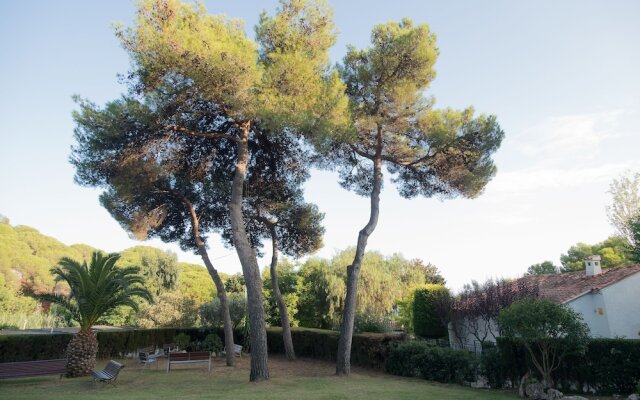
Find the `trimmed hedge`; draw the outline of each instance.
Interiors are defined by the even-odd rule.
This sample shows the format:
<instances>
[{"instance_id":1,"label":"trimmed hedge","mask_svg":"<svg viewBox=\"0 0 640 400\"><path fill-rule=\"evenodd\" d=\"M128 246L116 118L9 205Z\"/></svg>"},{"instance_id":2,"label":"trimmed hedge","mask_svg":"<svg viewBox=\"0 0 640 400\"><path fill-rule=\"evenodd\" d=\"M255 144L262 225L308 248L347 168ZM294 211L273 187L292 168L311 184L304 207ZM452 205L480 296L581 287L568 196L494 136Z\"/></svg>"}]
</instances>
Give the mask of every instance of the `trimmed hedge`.
<instances>
[{"instance_id":1,"label":"trimmed hedge","mask_svg":"<svg viewBox=\"0 0 640 400\"><path fill-rule=\"evenodd\" d=\"M385 372L395 375L420 377L424 379L446 383L461 383L475 380L477 368L477 357L473 354L463 350L456 350L446 347L439 347L422 341L411 341L402 343L391 344L385 366Z\"/></svg>"},{"instance_id":2,"label":"trimmed hedge","mask_svg":"<svg viewBox=\"0 0 640 400\"><path fill-rule=\"evenodd\" d=\"M574 354L567 356L561 367L554 373L554 378L560 387L565 391L587 392L592 391L600 395L623 394L633 393L640 382L640 340L630 339L590 339L585 352L581 354ZM513 382L518 382L528 369L535 370L530 364L529 356L524 348L504 338L498 338L498 347L501 354L499 368L505 371L509 371L509 378Z\"/></svg>"},{"instance_id":3,"label":"trimmed hedge","mask_svg":"<svg viewBox=\"0 0 640 400\"><path fill-rule=\"evenodd\" d=\"M122 357L143 347L152 346L160 347L164 344L173 342L175 336L182 333L190 336L191 341L203 342L209 334L215 334L222 338L225 334L221 328L161 328L98 332L98 358ZM62 358L72 334L39 334L37 335L8 335L0 336L0 362L25 361ZM332 361L336 360L339 333L335 331L301 328L292 328L292 339L297 356ZM353 335L351 364L359 366L381 368L384 362L387 347L390 342L400 340L402 336L367 333ZM284 347L281 328L268 328L267 332L268 348L271 353L284 353ZM242 330L236 330L233 336L236 343L243 344L244 338Z\"/></svg>"},{"instance_id":4,"label":"trimmed hedge","mask_svg":"<svg viewBox=\"0 0 640 400\"><path fill-rule=\"evenodd\" d=\"M155 346L160 347L166 343L171 343L176 335L183 333L190 336L192 341L203 341L209 334L213 333L223 337L223 330L217 328L211 329L189 328L159 328L157 329L143 329L97 332L98 346L98 358L122 357L129 353L135 352L142 347ZM12 362L63 358L68 343L74 335L71 334L32 334L28 335L0 335L0 362ZM234 340L238 343L242 343L243 339L242 333L237 331Z\"/></svg>"},{"instance_id":5,"label":"trimmed hedge","mask_svg":"<svg viewBox=\"0 0 640 400\"><path fill-rule=\"evenodd\" d=\"M447 335L447 328L438 316L437 305L442 303L442 299L450 296L448 289L442 285L427 284L415 289L413 293L413 326L414 332L418 337L437 339Z\"/></svg>"},{"instance_id":6,"label":"trimmed hedge","mask_svg":"<svg viewBox=\"0 0 640 400\"><path fill-rule=\"evenodd\" d=\"M307 328L292 328L291 331L293 344L296 356L332 361L336 360L339 336L339 332L335 331ZM399 335L392 335L376 333L353 334L351 357L351 364L371 368L383 368L389 344L404 339ZM281 328L274 327L267 329L267 336L269 352L279 354L285 354Z\"/></svg>"}]
</instances>

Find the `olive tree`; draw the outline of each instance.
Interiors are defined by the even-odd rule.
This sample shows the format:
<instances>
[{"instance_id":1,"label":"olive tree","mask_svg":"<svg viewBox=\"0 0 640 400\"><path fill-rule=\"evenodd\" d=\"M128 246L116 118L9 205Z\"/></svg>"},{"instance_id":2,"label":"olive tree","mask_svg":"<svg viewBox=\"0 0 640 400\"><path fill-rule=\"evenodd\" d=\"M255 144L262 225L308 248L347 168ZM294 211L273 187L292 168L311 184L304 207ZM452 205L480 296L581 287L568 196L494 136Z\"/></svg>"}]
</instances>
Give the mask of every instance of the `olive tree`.
<instances>
[{"instance_id":1,"label":"olive tree","mask_svg":"<svg viewBox=\"0 0 640 400\"><path fill-rule=\"evenodd\" d=\"M521 299L499 313L501 332L504 337L512 339L525 347L535 367L547 385L553 388L554 382L552 376L553 371L559 368L566 355L585 346L588 338L589 329L579 314L564 304L560 304L544 299Z\"/></svg>"}]
</instances>

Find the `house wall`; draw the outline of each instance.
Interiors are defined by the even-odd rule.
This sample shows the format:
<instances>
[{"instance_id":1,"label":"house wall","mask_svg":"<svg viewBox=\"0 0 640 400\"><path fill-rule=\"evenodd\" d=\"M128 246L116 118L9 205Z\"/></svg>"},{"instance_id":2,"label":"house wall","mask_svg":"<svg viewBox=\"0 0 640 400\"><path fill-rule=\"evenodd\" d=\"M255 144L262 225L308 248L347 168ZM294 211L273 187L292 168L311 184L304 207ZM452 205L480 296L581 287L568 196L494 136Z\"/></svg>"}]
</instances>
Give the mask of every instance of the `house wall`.
<instances>
[{"instance_id":1,"label":"house wall","mask_svg":"<svg viewBox=\"0 0 640 400\"><path fill-rule=\"evenodd\" d=\"M478 318L474 320L466 320L453 322L448 324L448 332L450 347L457 349L465 349L477 353L482 352L482 344L478 338L484 340L484 343L496 343L495 335L499 332L496 322L492 320L488 322Z\"/></svg>"},{"instance_id":2,"label":"house wall","mask_svg":"<svg viewBox=\"0 0 640 400\"><path fill-rule=\"evenodd\" d=\"M606 306L604 293L600 292L601 293L588 293L573 300L565 303L571 308L582 316L585 322L590 327L590 337L611 337L608 318L609 316L609 311Z\"/></svg>"},{"instance_id":3,"label":"house wall","mask_svg":"<svg viewBox=\"0 0 640 400\"><path fill-rule=\"evenodd\" d=\"M614 284L602 289L601 294L602 292L607 309L610 332L610 337L624 337L630 339L640 339L640 273L636 273Z\"/></svg>"}]
</instances>

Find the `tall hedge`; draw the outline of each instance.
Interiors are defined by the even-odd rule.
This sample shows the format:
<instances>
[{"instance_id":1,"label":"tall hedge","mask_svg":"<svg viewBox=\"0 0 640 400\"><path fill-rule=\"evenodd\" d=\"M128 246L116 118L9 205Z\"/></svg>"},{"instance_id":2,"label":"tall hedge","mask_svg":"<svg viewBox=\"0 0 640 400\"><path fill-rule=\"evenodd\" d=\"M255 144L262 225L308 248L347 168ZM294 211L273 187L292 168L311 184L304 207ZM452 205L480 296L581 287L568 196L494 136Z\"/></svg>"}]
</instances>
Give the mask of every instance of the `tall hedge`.
<instances>
[{"instance_id":1,"label":"tall hedge","mask_svg":"<svg viewBox=\"0 0 640 400\"><path fill-rule=\"evenodd\" d=\"M416 288L413 293L413 323L414 333L420 337L437 339L447 335L447 330L446 325L442 322L441 315L444 310L441 310L442 305L448 303L442 300L449 298L450 294L447 288L442 285L428 284Z\"/></svg>"},{"instance_id":2,"label":"tall hedge","mask_svg":"<svg viewBox=\"0 0 640 400\"><path fill-rule=\"evenodd\" d=\"M640 340L634 339L590 339L584 352L570 355L565 360L562 365L554 374L554 378L563 391L571 391L581 393L594 392L601 395L619 394L623 395L633 393L640 382ZM517 382L527 370L533 370L527 352L519 345L510 340L503 338L498 338L498 347L500 354L500 367L509 372L508 378L513 382Z\"/></svg>"},{"instance_id":3,"label":"tall hedge","mask_svg":"<svg viewBox=\"0 0 640 400\"><path fill-rule=\"evenodd\" d=\"M122 357L143 347L154 346L160 347L164 344L173 342L175 336L181 333L189 335L192 341L204 341L209 334L214 333L222 338L224 333L221 328L161 328L157 329L142 329L98 332L98 358ZM72 338L72 334L39 334L35 335L0 335L0 362L26 361L63 358L67 344ZM292 328L292 338L297 356L332 361L336 359L339 332L334 331L303 328ZM389 343L400 340L402 336L368 333L353 335L352 364L367 367L382 368ZM281 328L267 328L268 350L273 354L284 353ZM244 339L242 329L234 332L234 341L242 345Z\"/></svg>"}]
</instances>

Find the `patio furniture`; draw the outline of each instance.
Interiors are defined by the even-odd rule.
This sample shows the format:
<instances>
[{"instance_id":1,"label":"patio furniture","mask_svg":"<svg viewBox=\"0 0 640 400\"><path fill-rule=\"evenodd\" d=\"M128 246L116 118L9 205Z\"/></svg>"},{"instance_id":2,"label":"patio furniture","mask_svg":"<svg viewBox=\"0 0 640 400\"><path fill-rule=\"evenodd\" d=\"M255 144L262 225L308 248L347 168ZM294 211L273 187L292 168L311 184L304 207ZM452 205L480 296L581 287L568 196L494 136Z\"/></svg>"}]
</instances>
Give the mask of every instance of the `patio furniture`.
<instances>
[{"instance_id":1,"label":"patio furniture","mask_svg":"<svg viewBox=\"0 0 640 400\"><path fill-rule=\"evenodd\" d=\"M54 359L50 360L43 360L19 362L0 363L0 379L8 379L12 378L36 376L60 374L60 380L65 372L66 359Z\"/></svg>"},{"instance_id":2,"label":"patio furniture","mask_svg":"<svg viewBox=\"0 0 640 400\"><path fill-rule=\"evenodd\" d=\"M156 368L158 368L158 357L161 355L157 355L144 352L139 352L139 363L144 364L144 368L145 368L150 365L155 363L156 364Z\"/></svg>"},{"instance_id":3,"label":"patio furniture","mask_svg":"<svg viewBox=\"0 0 640 400\"><path fill-rule=\"evenodd\" d=\"M234 344L233 347L233 351L235 356L241 357L242 353L242 346L237 344ZM221 353L226 355L226 346L222 352Z\"/></svg>"},{"instance_id":4,"label":"patio furniture","mask_svg":"<svg viewBox=\"0 0 640 400\"><path fill-rule=\"evenodd\" d=\"M100 371L93 371L92 374L94 381L97 381L109 383L113 383L114 385L120 371L120 370L124 368L124 365L112 360L110 360L106 367Z\"/></svg>"},{"instance_id":5,"label":"patio furniture","mask_svg":"<svg viewBox=\"0 0 640 400\"><path fill-rule=\"evenodd\" d=\"M211 352L173 352L168 354L167 366L166 373L170 372L172 365L184 364L203 363L207 363L209 372L211 371Z\"/></svg>"}]
</instances>

